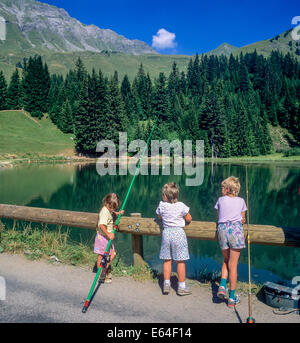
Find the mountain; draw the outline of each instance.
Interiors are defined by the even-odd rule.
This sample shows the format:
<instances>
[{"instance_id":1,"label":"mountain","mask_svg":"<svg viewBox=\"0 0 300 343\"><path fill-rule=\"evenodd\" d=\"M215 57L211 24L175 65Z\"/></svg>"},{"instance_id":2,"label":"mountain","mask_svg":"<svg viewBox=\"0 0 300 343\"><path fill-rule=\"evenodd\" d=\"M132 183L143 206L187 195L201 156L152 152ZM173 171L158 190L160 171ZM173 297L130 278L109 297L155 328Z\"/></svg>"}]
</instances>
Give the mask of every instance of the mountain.
<instances>
[{"instance_id":1,"label":"mountain","mask_svg":"<svg viewBox=\"0 0 300 343\"><path fill-rule=\"evenodd\" d=\"M74 68L76 60L80 57L83 61L88 71L101 69L104 74L108 76L113 74L115 70L118 71L120 81L126 73L131 81L135 77L141 63L152 78L158 77L160 71L169 74L175 61L180 71L186 71L191 56L185 55L161 55L144 42L136 40L130 40L110 30L101 29L93 25L85 25L73 18L63 9L33 0L0 0L0 15L7 20L7 37L5 41L0 41L0 67L8 81L16 67L25 58L39 53L47 64L51 73L66 75L70 69ZM278 50L285 54L289 52L300 60L299 52L300 48L300 42L293 41L290 29L272 38L238 48L225 42L215 49L206 53L208 55L216 55L237 56L241 53L254 52L268 56L272 50Z\"/></svg>"},{"instance_id":2,"label":"mountain","mask_svg":"<svg viewBox=\"0 0 300 343\"><path fill-rule=\"evenodd\" d=\"M232 52L233 54L236 50L240 49L239 48L227 43L223 43L215 49L210 51L206 53L205 54L209 56L211 55L215 55L219 56L224 55L228 57L229 57Z\"/></svg>"},{"instance_id":3,"label":"mountain","mask_svg":"<svg viewBox=\"0 0 300 343\"><path fill-rule=\"evenodd\" d=\"M54 6L32 0L0 0L0 15L7 20L7 37L6 41L0 41L0 50L13 53L22 50L65 52L88 51L99 52L104 51L115 51L135 55L151 53L156 54L157 52L144 42L137 40L130 40L108 29L102 29L94 25L84 25L75 18L71 18L65 10Z\"/></svg>"}]
</instances>

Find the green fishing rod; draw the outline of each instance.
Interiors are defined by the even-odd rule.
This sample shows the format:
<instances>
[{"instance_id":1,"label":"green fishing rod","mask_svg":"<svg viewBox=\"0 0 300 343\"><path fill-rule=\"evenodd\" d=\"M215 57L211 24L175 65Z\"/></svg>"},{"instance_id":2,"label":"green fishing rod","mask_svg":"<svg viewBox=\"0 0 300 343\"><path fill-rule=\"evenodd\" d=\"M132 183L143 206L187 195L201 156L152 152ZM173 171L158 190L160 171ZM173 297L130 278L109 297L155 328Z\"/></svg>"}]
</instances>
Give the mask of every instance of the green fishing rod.
<instances>
[{"instance_id":1,"label":"green fishing rod","mask_svg":"<svg viewBox=\"0 0 300 343\"><path fill-rule=\"evenodd\" d=\"M252 316L252 301L251 282L251 263L250 244L250 239L249 220L249 199L248 192L248 180L247 163L246 166L246 186L247 214L247 226L248 254L248 277L249 281L248 300L248 306L249 316L247 319L247 323L255 323L255 319Z\"/></svg>"},{"instance_id":2,"label":"green fishing rod","mask_svg":"<svg viewBox=\"0 0 300 343\"><path fill-rule=\"evenodd\" d=\"M156 119L149 136L146 145L140 158L130 185L123 203L121 209L114 226L112 234L113 233L115 233L118 228L118 226L120 219L122 215L121 213L124 209L129 196L131 190L135 179L139 170L141 163L147 148L154 130L156 126L160 113L159 113ZM104 267L105 269L108 262L109 264L110 258L108 254L112 241L113 240L109 240L105 251L99 268L97 272L89 293L84 305L82 309L82 313L86 313L90 303L94 290L96 284L99 276Z\"/></svg>"}]
</instances>

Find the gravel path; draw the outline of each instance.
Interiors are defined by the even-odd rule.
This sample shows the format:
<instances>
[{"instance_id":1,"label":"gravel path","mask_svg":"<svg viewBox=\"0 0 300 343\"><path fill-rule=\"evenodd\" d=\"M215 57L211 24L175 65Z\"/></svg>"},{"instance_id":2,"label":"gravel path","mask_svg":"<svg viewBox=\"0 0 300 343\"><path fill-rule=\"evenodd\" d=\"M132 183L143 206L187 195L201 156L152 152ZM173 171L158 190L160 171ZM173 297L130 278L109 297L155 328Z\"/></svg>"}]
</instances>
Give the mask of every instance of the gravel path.
<instances>
[{"instance_id":1,"label":"gravel path","mask_svg":"<svg viewBox=\"0 0 300 343\"><path fill-rule=\"evenodd\" d=\"M101 284L86 314L81 312L86 297L94 279L95 274L81 268L60 264L51 264L45 261L28 261L23 255L10 255L3 253L0 257L0 276L4 277L6 282L6 300L0 302L0 323L24 322L53 323L67 322L72 323L86 322L109 323L235 323L244 322L248 316L248 303L246 295L241 297L241 304L234 310L228 309L225 303L218 300L215 295L217 286L207 287L200 286L197 282L191 286L194 294L180 298L172 287L170 295L163 295L157 281L138 282L125 277L114 278L112 284ZM257 322L264 323L300 323L300 316L295 314L281 315L272 314L272 308L253 298L253 314Z\"/></svg>"}]
</instances>

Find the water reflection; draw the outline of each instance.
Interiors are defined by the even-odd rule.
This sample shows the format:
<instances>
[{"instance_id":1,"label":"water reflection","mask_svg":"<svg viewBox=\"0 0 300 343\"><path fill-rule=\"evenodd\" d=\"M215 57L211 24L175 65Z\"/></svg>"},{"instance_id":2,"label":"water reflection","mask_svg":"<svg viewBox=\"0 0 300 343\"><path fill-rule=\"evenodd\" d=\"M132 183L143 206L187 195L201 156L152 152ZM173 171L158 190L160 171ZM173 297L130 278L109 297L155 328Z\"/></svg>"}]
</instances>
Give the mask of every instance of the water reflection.
<instances>
[{"instance_id":1,"label":"water reflection","mask_svg":"<svg viewBox=\"0 0 300 343\"><path fill-rule=\"evenodd\" d=\"M107 193L113 191L119 194L120 198L124 199L132 177L128 176L98 176L95 165L76 166L72 165L30 165L0 172L0 203L5 203L38 207L79 211L98 212L103 198ZM154 217L156 207L161 198L161 188L166 182L175 181L180 186L180 200L190 206L193 220L216 221L215 203L220 194L220 185L221 181L231 175L239 177L241 185L240 196L245 197L245 166L233 164L215 164L212 170L211 164L205 164L204 182L200 187L185 187L186 176L137 176L126 206L126 214L133 212L141 212L143 217ZM248 165L249 202L250 222L254 224L279 225L300 227L300 196L298 192L300 181L300 169L292 166L284 166L280 164L265 164L263 165ZM298 248L279 247L252 245L252 254L253 276L256 281L264 282L266 279L275 281L279 278L289 279L300 273L299 268L300 254ZM222 260L218 243L194 240L189 240L190 253L192 257L187 266L188 276L198 276L205 268L208 272L219 270ZM161 272L162 264L158 257L160 246L160 237L144 237L144 257L151 267ZM128 263L132 263L131 244L131 239L129 235L117 234L116 245L119 253ZM71 238L88 243L92 247L94 235L94 231L79 229L71 229ZM239 270L239 278L247 281L247 253L245 248L241 255Z\"/></svg>"}]
</instances>

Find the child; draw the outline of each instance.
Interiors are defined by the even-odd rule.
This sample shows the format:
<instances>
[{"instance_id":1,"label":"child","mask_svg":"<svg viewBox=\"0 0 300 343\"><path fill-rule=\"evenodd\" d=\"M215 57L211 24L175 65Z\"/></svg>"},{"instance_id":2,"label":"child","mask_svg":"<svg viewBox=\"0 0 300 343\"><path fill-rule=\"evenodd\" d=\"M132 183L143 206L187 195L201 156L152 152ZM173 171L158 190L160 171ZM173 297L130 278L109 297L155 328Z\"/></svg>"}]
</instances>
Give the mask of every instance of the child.
<instances>
[{"instance_id":1,"label":"child","mask_svg":"<svg viewBox=\"0 0 300 343\"><path fill-rule=\"evenodd\" d=\"M156 212L158 216L162 221L163 226L162 239L160 254L160 259L164 259L163 270L164 280L163 291L164 295L170 293L170 279L173 259L177 264L178 282L179 280L177 294L181 296L191 294L191 289L185 284L185 260L189 259L188 245L186 235L183 228L193 220L189 212L189 208L183 203L178 201L179 190L174 181L165 185L162 189L162 193L163 201L160 202Z\"/></svg>"},{"instance_id":2,"label":"child","mask_svg":"<svg viewBox=\"0 0 300 343\"><path fill-rule=\"evenodd\" d=\"M94 253L98 254L97 265L97 271L100 266L101 262L109 240L113 240L115 236L113 232L113 218L112 214L118 216L120 212L115 212L115 209L119 207L119 197L114 193L110 193L105 196L102 203L103 206L99 214L99 217L94 247ZM107 264L106 269L101 272L100 280L106 283L112 283L112 278L110 265L116 254L113 242L112 242L109 250L108 255L110 255L110 262ZM124 211L121 211L122 215L124 214Z\"/></svg>"},{"instance_id":3,"label":"child","mask_svg":"<svg viewBox=\"0 0 300 343\"><path fill-rule=\"evenodd\" d=\"M238 178L231 176L223 181L221 184L223 196L219 198L215 206L218 211L218 224L217 233L220 246L224 259L221 272L221 280L217 295L221 299L227 298L227 291L226 284L228 275L229 275L230 287L228 302L228 307L233 308L240 303L240 299L235 293L237 277L237 266L241 249L245 248L245 244L243 228L242 224L245 224L245 212L247 209L244 199L238 197L240 189L240 184Z\"/></svg>"}]
</instances>

